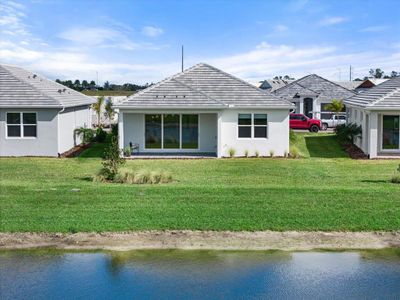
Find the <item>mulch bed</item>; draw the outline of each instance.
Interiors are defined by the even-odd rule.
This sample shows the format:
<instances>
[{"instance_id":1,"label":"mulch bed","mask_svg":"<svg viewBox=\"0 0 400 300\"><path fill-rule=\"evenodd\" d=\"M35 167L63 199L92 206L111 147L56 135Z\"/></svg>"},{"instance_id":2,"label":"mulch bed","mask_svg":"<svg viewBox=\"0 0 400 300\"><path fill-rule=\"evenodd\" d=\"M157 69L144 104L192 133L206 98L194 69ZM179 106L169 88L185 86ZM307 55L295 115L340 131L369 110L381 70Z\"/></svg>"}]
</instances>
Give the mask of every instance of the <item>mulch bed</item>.
<instances>
[{"instance_id":1,"label":"mulch bed","mask_svg":"<svg viewBox=\"0 0 400 300\"><path fill-rule=\"evenodd\" d=\"M347 152L352 159L368 159L368 156L359 148L356 145L352 144L346 144L342 145L343 149Z\"/></svg>"},{"instance_id":2,"label":"mulch bed","mask_svg":"<svg viewBox=\"0 0 400 300\"><path fill-rule=\"evenodd\" d=\"M93 144L89 143L87 144L82 144L78 145L67 151L61 154L60 157L70 158L79 156L81 153L92 145Z\"/></svg>"}]
</instances>

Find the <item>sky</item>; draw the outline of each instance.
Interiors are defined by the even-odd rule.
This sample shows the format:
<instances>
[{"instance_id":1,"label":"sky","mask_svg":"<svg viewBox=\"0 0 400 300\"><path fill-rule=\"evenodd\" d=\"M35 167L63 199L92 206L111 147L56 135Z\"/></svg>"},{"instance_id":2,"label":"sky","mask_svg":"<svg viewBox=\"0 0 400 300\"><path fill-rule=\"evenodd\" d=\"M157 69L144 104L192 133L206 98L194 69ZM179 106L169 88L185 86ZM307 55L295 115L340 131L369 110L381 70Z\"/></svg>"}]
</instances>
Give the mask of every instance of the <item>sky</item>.
<instances>
[{"instance_id":1,"label":"sky","mask_svg":"<svg viewBox=\"0 0 400 300\"><path fill-rule=\"evenodd\" d=\"M349 66L353 66L353 78L366 76L370 68L381 68L389 74L392 70L400 71L400 0L265 0L261 1L185 0L149 0L145 1L125 0L34 0L16 1L0 0L0 63L20 66L54 79L73 79L99 80L100 84L107 80L113 83L123 83L128 82L141 84L155 82L179 72L181 68L181 44L185 47L185 68L201 62L205 62L250 82L254 82L280 75L289 75L297 78L314 73L332 80L349 80Z\"/></svg>"}]
</instances>

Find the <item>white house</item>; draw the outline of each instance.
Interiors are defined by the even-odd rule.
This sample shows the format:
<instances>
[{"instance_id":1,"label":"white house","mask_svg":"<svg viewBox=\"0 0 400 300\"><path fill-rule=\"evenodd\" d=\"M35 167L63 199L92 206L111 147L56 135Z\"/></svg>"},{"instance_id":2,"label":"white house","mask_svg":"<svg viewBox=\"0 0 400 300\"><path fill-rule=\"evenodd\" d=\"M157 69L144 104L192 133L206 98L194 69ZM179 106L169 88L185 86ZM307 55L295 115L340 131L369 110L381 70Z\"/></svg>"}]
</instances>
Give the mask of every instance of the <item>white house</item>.
<instances>
[{"instance_id":1,"label":"white house","mask_svg":"<svg viewBox=\"0 0 400 300\"><path fill-rule=\"evenodd\" d=\"M18 67L0 65L0 156L57 156L73 147L75 142L80 143L79 139L75 141L74 130L79 127L91 127L91 119L90 106L94 101L93 99L48 79Z\"/></svg>"},{"instance_id":2,"label":"white house","mask_svg":"<svg viewBox=\"0 0 400 300\"><path fill-rule=\"evenodd\" d=\"M119 110L119 139L120 147L126 147L132 144L138 146L139 153L152 154L166 153L185 154L202 154L220 157L229 156L229 149L234 149L237 156L243 156L247 150L253 157L257 151L262 155L269 155L269 151L273 151L275 155L282 156L289 151L289 111L294 107L291 103L207 64L201 63L162 81L128 98L117 106Z\"/></svg>"},{"instance_id":3,"label":"white house","mask_svg":"<svg viewBox=\"0 0 400 300\"><path fill-rule=\"evenodd\" d=\"M280 88L276 89L273 93L278 96L289 100L296 105L296 113L304 114L312 118L323 119L331 117L326 105L331 103L333 99L343 100L352 96L356 93L322 77L315 74L311 74L294 81Z\"/></svg>"},{"instance_id":4,"label":"white house","mask_svg":"<svg viewBox=\"0 0 400 300\"><path fill-rule=\"evenodd\" d=\"M349 123L356 123L362 127L362 136L354 142L366 154L371 158L400 156L400 142L399 144L400 132L400 76L386 81L364 92L345 100L347 108L348 120Z\"/></svg>"}]
</instances>

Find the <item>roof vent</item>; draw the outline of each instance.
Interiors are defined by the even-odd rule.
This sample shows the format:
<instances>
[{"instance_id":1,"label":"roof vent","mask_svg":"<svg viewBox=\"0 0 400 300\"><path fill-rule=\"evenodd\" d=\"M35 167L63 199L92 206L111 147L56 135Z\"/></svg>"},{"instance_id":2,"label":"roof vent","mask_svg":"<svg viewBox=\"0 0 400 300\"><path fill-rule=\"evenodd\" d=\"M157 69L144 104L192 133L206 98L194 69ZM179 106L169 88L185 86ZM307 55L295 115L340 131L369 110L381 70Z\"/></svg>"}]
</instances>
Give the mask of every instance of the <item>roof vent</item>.
<instances>
[{"instance_id":1,"label":"roof vent","mask_svg":"<svg viewBox=\"0 0 400 300\"><path fill-rule=\"evenodd\" d=\"M65 93L66 92L66 88L65 87L62 91Z\"/></svg>"},{"instance_id":2,"label":"roof vent","mask_svg":"<svg viewBox=\"0 0 400 300\"><path fill-rule=\"evenodd\" d=\"M183 95L183 98L186 98L186 95Z\"/></svg>"},{"instance_id":3,"label":"roof vent","mask_svg":"<svg viewBox=\"0 0 400 300\"><path fill-rule=\"evenodd\" d=\"M59 88L58 93L60 93L61 95L62 91L61 88L60 90Z\"/></svg>"},{"instance_id":4,"label":"roof vent","mask_svg":"<svg viewBox=\"0 0 400 300\"><path fill-rule=\"evenodd\" d=\"M36 74L33 74L32 78L33 77L34 80L37 76Z\"/></svg>"},{"instance_id":5,"label":"roof vent","mask_svg":"<svg viewBox=\"0 0 400 300\"><path fill-rule=\"evenodd\" d=\"M178 98L178 95L176 95L176 98Z\"/></svg>"},{"instance_id":6,"label":"roof vent","mask_svg":"<svg viewBox=\"0 0 400 300\"><path fill-rule=\"evenodd\" d=\"M162 96L165 98L166 98L166 95Z\"/></svg>"},{"instance_id":7,"label":"roof vent","mask_svg":"<svg viewBox=\"0 0 400 300\"><path fill-rule=\"evenodd\" d=\"M158 95L156 95L156 98L158 98Z\"/></svg>"}]
</instances>

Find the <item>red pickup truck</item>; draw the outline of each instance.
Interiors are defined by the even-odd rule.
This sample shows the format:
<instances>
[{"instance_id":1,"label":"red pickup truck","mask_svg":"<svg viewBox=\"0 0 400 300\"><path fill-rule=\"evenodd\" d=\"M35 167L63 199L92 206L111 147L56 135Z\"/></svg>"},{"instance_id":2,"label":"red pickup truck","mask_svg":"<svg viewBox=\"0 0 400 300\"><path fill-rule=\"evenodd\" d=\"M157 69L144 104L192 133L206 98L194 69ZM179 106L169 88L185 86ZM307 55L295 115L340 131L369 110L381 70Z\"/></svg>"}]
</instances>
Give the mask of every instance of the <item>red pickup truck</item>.
<instances>
[{"instance_id":1,"label":"red pickup truck","mask_svg":"<svg viewBox=\"0 0 400 300\"><path fill-rule=\"evenodd\" d=\"M297 114L294 113L290 114L290 129L307 129L311 132L317 132L322 129L321 128L321 121L316 119L312 119L302 114Z\"/></svg>"}]
</instances>

